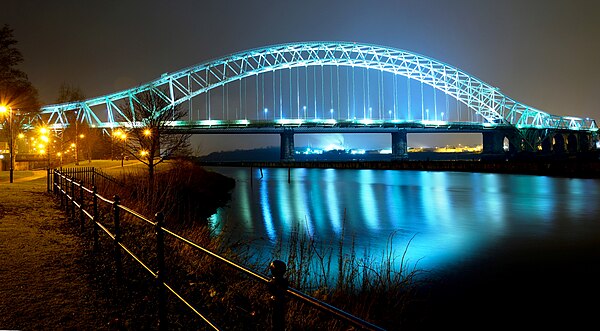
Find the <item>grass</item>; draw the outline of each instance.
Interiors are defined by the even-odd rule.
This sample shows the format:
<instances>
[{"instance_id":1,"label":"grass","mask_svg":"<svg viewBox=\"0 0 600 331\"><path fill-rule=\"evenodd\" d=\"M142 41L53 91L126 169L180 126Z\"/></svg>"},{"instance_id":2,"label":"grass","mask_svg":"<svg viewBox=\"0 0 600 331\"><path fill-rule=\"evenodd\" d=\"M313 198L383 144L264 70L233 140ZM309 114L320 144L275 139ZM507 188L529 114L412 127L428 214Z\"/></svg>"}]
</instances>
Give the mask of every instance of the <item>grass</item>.
<instances>
[{"instance_id":1,"label":"grass","mask_svg":"<svg viewBox=\"0 0 600 331\"><path fill-rule=\"evenodd\" d=\"M77 166L74 162L70 163L66 163L61 166L65 168L95 167L113 176L120 176L125 174L138 173L146 170L147 166L141 162L136 160L128 160L123 162L123 167L120 160L93 160L90 162L81 160ZM172 163L171 161L165 161L157 166L157 171L168 169Z\"/></svg>"},{"instance_id":2,"label":"grass","mask_svg":"<svg viewBox=\"0 0 600 331\"><path fill-rule=\"evenodd\" d=\"M192 221L208 217L218 205L227 202L223 196L211 200L210 204L202 205L197 203L225 188L226 180L189 163L165 163L157 173L157 184L162 193L148 197L146 181L142 179L144 166L137 161L125 161L123 168L120 161L80 162L79 167L93 166L128 183L128 188L118 184L110 189L122 196L125 205L148 216L159 210L166 210L170 229L208 249L249 268L267 274L268 262L277 257L287 263L290 285L310 295L381 326L391 329L410 324L407 318L417 296L414 292L422 271L404 260L410 241L399 255L391 244L394 234L390 235L388 247L381 260L365 258L359 259L354 249L353 238L342 236L329 243L320 243L299 229L294 230L289 241L279 245L279 249L267 258L254 256L243 242L229 242L221 236L215 236L204 222ZM180 242L170 239L166 241L167 267L166 276L170 285L179 290L220 326L229 329L266 329L269 323L269 294L266 287ZM111 241L106 236L101 242L101 254L93 253L90 246L90 268L105 293L127 309L116 323L122 323L130 328L149 328L156 319L155 287L152 279L131 260L126 263L124 280L117 282L114 277ZM335 330L352 328L344 323L294 300L288 303L287 323L290 330L320 329ZM154 250L154 230L123 216L122 225L123 243L151 265L155 265ZM169 312L170 324L181 329L196 328L201 321L171 297ZM110 230L110 208L104 208L104 222ZM91 241L89 229L85 235ZM339 250L336 258L333 249Z\"/></svg>"}]
</instances>

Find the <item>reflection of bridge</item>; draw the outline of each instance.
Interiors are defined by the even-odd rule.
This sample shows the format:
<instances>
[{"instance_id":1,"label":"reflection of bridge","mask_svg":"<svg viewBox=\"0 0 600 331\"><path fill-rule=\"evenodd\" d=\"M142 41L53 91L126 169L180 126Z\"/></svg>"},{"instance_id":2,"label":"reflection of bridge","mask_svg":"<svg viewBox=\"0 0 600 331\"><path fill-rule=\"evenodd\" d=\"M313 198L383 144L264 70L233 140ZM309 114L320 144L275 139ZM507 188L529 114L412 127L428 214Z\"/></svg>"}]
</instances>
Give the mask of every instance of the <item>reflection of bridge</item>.
<instances>
[{"instance_id":1,"label":"reflection of bridge","mask_svg":"<svg viewBox=\"0 0 600 331\"><path fill-rule=\"evenodd\" d=\"M165 73L159 79L132 89L73 103L44 106L42 116L49 125L58 130L70 125L65 112L77 111L77 120L105 130L144 125L133 115L132 106L138 102L137 93L150 91L169 103L169 107L178 106L187 110L186 118L171 122L173 130L197 133L276 133L281 135L282 159L293 158L294 133L378 132L391 133L393 155L398 158L406 157L408 132L479 132L483 134L484 152L501 154L507 144L512 152L524 151L548 153L580 152L596 149L597 127L594 119L552 115L513 100L498 89L456 68L427 57L402 50L371 45L340 42L313 42L277 45L241 52L172 73Z\"/></svg>"}]
</instances>

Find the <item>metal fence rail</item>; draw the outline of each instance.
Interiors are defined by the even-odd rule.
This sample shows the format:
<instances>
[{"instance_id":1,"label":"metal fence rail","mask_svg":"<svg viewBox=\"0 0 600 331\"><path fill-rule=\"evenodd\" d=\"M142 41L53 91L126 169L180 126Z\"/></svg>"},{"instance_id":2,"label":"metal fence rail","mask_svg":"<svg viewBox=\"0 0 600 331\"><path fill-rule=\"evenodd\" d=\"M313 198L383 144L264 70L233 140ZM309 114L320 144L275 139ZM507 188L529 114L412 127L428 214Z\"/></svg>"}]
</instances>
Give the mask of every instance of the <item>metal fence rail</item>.
<instances>
[{"instance_id":1,"label":"metal fence rail","mask_svg":"<svg viewBox=\"0 0 600 331\"><path fill-rule=\"evenodd\" d=\"M118 277L122 277L122 256L123 252L135 261L154 279L158 293L158 310L159 328L163 330L168 328L167 315L167 291L171 293L209 326L216 331L220 329L216 324L203 314L187 299L170 285L164 277L165 273L164 240L167 235L201 252L251 278L266 285L274 299L273 311L271 324L274 330L283 330L285 326L285 309L283 304L286 295L350 324L356 328L368 330L383 330L382 328L363 320L344 311L287 286L287 281L283 277L283 273L278 274L277 267L284 262L272 261L270 268L273 278L255 272L223 257L174 232L164 226L164 216L158 212L152 220L133 210L121 204L118 196L114 196L112 200L98 194L94 181L98 173L94 168L80 168L75 170L69 169L58 169L48 170L48 190L58 196L61 204L71 219L79 220L82 230L87 223L91 223L93 230L94 249L98 249L99 234L104 232L113 242L113 253ZM156 245L156 268L152 267L131 249L122 242L121 232L122 228L120 223L124 215L129 215L132 220L140 221L143 225L152 227L155 233ZM99 207L110 208L112 216L112 231L100 221Z\"/></svg>"}]
</instances>

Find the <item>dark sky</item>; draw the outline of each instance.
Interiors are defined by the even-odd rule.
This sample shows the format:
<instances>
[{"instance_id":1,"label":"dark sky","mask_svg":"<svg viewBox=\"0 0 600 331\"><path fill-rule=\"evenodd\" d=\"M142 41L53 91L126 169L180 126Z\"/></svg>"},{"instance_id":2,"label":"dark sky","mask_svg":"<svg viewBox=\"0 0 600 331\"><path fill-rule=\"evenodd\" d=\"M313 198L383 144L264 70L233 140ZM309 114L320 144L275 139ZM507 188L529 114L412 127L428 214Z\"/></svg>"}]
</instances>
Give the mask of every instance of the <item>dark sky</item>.
<instances>
[{"instance_id":1,"label":"dark sky","mask_svg":"<svg viewBox=\"0 0 600 331\"><path fill-rule=\"evenodd\" d=\"M171 72L231 53L272 44L299 41L329 40L352 41L384 45L420 53L457 67L497 87L514 99L553 114L600 118L598 99L600 92L600 0L499 0L339 1L264 1L198 0L158 1L4 0L0 9L0 24L8 23L12 28L26 62L21 66L38 90L44 103L53 103L62 82L82 88L88 98L132 87L155 79L165 72Z\"/></svg>"}]
</instances>

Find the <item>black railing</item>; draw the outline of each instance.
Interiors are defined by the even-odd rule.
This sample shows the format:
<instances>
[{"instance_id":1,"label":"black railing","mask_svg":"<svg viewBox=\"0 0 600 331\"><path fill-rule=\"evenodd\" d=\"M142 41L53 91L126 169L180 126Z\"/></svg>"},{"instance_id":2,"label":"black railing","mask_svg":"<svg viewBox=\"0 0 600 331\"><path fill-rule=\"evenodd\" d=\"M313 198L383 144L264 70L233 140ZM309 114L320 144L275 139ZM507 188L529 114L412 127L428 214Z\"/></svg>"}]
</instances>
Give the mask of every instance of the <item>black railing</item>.
<instances>
[{"instance_id":1,"label":"black railing","mask_svg":"<svg viewBox=\"0 0 600 331\"><path fill-rule=\"evenodd\" d=\"M285 269L285 265L282 261L276 260L272 262L269 268L273 277L270 278L240 265L205 248L165 227L163 214L159 213L151 220L137 212L121 204L118 196L114 196L112 200L97 193L95 181L99 176L99 172L93 168L79 168L75 169L60 169L48 170L48 190L58 196L62 207L71 219L78 221L83 230L87 222L91 222L93 232L94 250L99 248L99 235L104 232L113 242L113 252L116 268L117 278L122 277L123 269L122 252L126 254L139 264L155 281L158 294L158 316L160 329L167 329L167 291L171 293L209 326L215 330L219 330L215 323L203 314L191 303L170 285L165 277L165 267L164 244L165 236L169 236L258 281L266 285L271 296L272 310L272 319L271 323L273 330L283 330L285 326L285 299L286 295L348 323L357 328L368 330L383 330L382 328L363 320L340 309L287 286L287 281L283 276ZM153 227L156 241L155 262L156 266L154 269L145 261L124 244L121 237L121 221L126 214L145 225ZM99 210L102 204L106 208L110 208L112 212L112 232L100 220L101 216ZM115 180L103 173L101 178Z\"/></svg>"}]
</instances>

